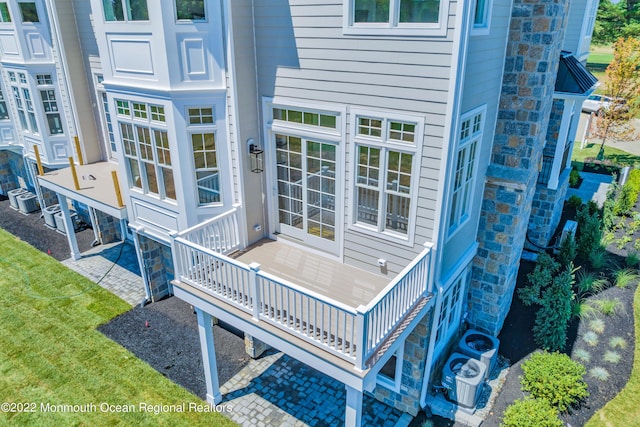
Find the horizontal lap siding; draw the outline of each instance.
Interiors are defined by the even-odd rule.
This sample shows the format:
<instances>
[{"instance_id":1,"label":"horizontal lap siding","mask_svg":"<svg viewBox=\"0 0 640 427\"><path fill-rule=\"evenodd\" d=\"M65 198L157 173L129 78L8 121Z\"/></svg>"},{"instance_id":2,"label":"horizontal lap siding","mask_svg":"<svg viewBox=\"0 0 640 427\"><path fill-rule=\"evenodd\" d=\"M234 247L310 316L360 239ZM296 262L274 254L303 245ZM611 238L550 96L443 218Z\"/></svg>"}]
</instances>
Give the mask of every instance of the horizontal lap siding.
<instances>
[{"instance_id":1,"label":"horizontal lap siding","mask_svg":"<svg viewBox=\"0 0 640 427\"><path fill-rule=\"evenodd\" d=\"M376 262L379 257L389 260L389 273L397 272L420 252L423 242L433 240L433 234L440 165L445 126L453 42L451 29L445 37L400 37L343 35L343 1L313 5L301 0L294 1L270 0L255 3L256 39L258 63L259 96L277 96L312 103L330 103L345 107L390 111L400 115L411 114L425 117L424 140L420 149L421 177L415 182L417 210L415 243L412 247L364 234L349 226L348 217L353 204L349 198L352 193L353 169L351 164L353 152L348 134L345 142L344 243L345 262L373 271L379 271ZM449 29L455 24L456 2L450 4ZM349 116L344 124L348 129Z\"/></svg>"},{"instance_id":2,"label":"horizontal lap siding","mask_svg":"<svg viewBox=\"0 0 640 427\"><path fill-rule=\"evenodd\" d=\"M473 201L468 221L461 225L459 230L446 242L443 251L442 276L446 277L451 269L456 268L458 261L467 249L472 246L477 239L477 231L485 179L486 168L489 163L498 104L504 66L504 57L511 10L511 0L494 0L493 4L490 30L488 34L470 36L464 83L464 87L461 112L464 113L482 105L486 105L485 122L482 144L478 151L475 187L473 193Z\"/></svg>"}]
</instances>

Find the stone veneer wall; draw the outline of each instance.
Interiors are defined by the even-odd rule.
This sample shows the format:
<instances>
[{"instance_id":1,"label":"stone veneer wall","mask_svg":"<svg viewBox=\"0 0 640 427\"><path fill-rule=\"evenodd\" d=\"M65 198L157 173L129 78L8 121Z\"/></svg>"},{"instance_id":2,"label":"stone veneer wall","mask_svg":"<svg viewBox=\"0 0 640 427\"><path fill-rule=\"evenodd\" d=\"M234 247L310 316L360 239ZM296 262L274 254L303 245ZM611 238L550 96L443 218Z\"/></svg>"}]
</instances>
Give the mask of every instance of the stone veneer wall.
<instances>
[{"instance_id":1,"label":"stone veneer wall","mask_svg":"<svg viewBox=\"0 0 640 427\"><path fill-rule=\"evenodd\" d=\"M420 409L420 397L425 368L427 353L431 331L429 326L431 325L433 310L431 310L419 323L407 338L405 342L404 353L404 362L402 368L401 389L398 394L382 386L378 385L373 392L375 398L389 406L394 407L413 416L417 415Z\"/></svg>"},{"instance_id":2,"label":"stone veneer wall","mask_svg":"<svg viewBox=\"0 0 640 427\"><path fill-rule=\"evenodd\" d=\"M468 295L469 323L475 328L496 335L501 329L511 304L522 250L525 242L539 167L550 117L555 83L568 9L568 0L514 0L506 54L504 74L495 134L490 163L488 168L478 234L479 250L473 262L471 283Z\"/></svg>"},{"instance_id":3,"label":"stone veneer wall","mask_svg":"<svg viewBox=\"0 0 640 427\"><path fill-rule=\"evenodd\" d=\"M529 224L529 237L532 242L539 246L545 246L555 244L551 240L559 224L569 183L569 173L565 171L560 177L557 189L550 189L545 186L538 186L534 198Z\"/></svg>"},{"instance_id":4,"label":"stone veneer wall","mask_svg":"<svg viewBox=\"0 0 640 427\"><path fill-rule=\"evenodd\" d=\"M96 221L101 243L106 244L123 240L120 224L120 221L116 218L98 210L95 210Z\"/></svg>"},{"instance_id":5,"label":"stone veneer wall","mask_svg":"<svg viewBox=\"0 0 640 427\"><path fill-rule=\"evenodd\" d=\"M144 273L151 292L152 301L156 301L168 295L169 295L169 282L174 279L173 262L170 247L145 236L138 234L141 255L144 268L143 275Z\"/></svg>"},{"instance_id":6,"label":"stone veneer wall","mask_svg":"<svg viewBox=\"0 0 640 427\"><path fill-rule=\"evenodd\" d=\"M0 193L6 196L8 191L12 190L19 187L19 184L13 168L11 167L12 163L10 158L18 155L14 153L6 150L0 150Z\"/></svg>"},{"instance_id":7,"label":"stone veneer wall","mask_svg":"<svg viewBox=\"0 0 640 427\"><path fill-rule=\"evenodd\" d=\"M567 192L569 175L562 167L560 175L557 189L549 189L546 184L538 183L532 206L532 211L529 221L528 240L534 245L529 249L534 249L547 246L554 243L550 241L558 225L561 215L563 207L563 202ZM555 156L556 148L559 143L564 145L567 141L558 141L559 135L565 104L564 99L554 99L551 110L546 138L546 143L544 147L543 154L551 157Z\"/></svg>"}]
</instances>

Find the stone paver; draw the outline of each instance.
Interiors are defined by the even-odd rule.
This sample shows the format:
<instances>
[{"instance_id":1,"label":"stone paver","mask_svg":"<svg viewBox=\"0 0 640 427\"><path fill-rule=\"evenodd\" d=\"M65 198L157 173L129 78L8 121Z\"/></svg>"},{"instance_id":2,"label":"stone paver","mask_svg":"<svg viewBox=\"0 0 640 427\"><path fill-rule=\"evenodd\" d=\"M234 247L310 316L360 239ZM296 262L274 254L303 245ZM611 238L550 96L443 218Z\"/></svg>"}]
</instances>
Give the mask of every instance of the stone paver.
<instances>
[{"instance_id":1,"label":"stone paver","mask_svg":"<svg viewBox=\"0 0 640 427\"><path fill-rule=\"evenodd\" d=\"M240 425L294 426L331 426L344 424L346 390L343 384L282 353L274 353L252 361L230 380L221 387L223 402L232 406L234 410L225 414ZM365 395L363 402L363 425L372 426L394 426L401 423L406 424L407 418L401 412L383 404L372 397Z\"/></svg>"},{"instance_id":2,"label":"stone paver","mask_svg":"<svg viewBox=\"0 0 640 427\"><path fill-rule=\"evenodd\" d=\"M584 203L585 203L591 200L597 203L601 208L606 198L606 194L612 181L612 175L582 172L580 174L583 180L579 188L570 188L567 190L566 199L568 200L571 196L575 195L581 198Z\"/></svg>"},{"instance_id":3,"label":"stone paver","mask_svg":"<svg viewBox=\"0 0 640 427\"><path fill-rule=\"evenodd\" d=\"M141 276L134 246L127 243L116 243L97 247L83 253L79 260L68 259L61 262L66 266L93 281L129 303L133 306L142 302L145 297L144 286Z\"/></svg>"}]
</instances>

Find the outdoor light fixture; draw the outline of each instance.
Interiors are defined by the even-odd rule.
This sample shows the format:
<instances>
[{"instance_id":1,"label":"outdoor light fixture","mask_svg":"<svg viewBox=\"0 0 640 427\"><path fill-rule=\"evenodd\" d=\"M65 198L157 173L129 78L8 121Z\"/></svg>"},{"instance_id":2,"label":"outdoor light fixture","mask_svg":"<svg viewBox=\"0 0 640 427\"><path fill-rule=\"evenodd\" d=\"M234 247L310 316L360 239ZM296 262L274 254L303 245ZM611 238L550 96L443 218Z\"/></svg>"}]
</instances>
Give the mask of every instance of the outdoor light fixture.
<instances>
[{"instance_id":1,"label":"outdoor light fixture","mask_svg":"<svg viewBox=\"0 0 640 427\"><path fill-rule=\"evenodd\" d=\"M248 138L247 142L249 149L250 158L251 166L251 171L255 173L259 173L263 172L263 150L258 147L254 142L253 138Z\"/></svg>"}]
</instances>

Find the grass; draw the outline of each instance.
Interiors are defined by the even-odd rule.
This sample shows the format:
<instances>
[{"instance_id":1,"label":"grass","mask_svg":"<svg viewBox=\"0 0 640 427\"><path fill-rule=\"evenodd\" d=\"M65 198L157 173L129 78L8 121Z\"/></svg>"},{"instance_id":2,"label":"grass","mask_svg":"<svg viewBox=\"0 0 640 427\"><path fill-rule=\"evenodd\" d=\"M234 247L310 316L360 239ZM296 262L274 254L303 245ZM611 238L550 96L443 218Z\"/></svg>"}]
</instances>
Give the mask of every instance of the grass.
<instances>
[{"instance_id":1,"label":"grass","mask_svg":"<svg viewBox=\"0 0 640 427\"><path fill-rule=\"evenodd\" d=\"M616 364L620 361L621 357L621 356L618 352L612 351L606 351L603 357L603 360L609 363Z\"/></svg>"},{"instance_id":2,"label":"grass","mask_svg":"<svg viewBox=\"0 0 640 427\"><path fill-rule=\"evenodd\" d=\"M622 308L621 304L619 300L615 298L606 298L602 299L599 299L592 302L597 309L600 313L606 316L612 316L618 313Z\"/></svg>"},{"instance_id":3,"label":"grass","mask_svg":"<svg viewBox=\"0 0 640 427\"><path fill-rule=\"evenodd\" d=\"M640 425L640 286L635 291L634 305L635 335L634 365L628 382L624 389L613 399L597 412L593 416L586 425L586 427L629 426L635 426ZM611 341L615 338L621 337L613 337L609 344L613 347Z\"/></svg>"},{"instance_id":4,"label":"grass","mask_svg":"<svg viewBox=\"0 0 640 427\"><path fill-rule=\"evenodd\" d=\"M615 286L619 288L623 288L623 289L627 287L638 280L638 275L634 269L626 268L624 269L617 270L613 272Z\"/></svg>"},{"instance_id":5,"label":"grass","mask_svg":"<svg viewBox=\"0 0 640 427\"><path fill-rule=\"evenodd\" d=\"M573 357L584 363L588 363L591 359L591 355L589 351L581 348L579 348L574 351Z\"/></svg>"},{"instance_id":6,"label":"grass","mask_svg":"<svg viewBox=\"0 0 640 427\"><path fill-rule=\"evenodd\" d=\"M595 332L591 331L588 331L583 334L582 338L585 343L590 346L593 347L597 345L599 340L598 336Z\"/></svg>"},{"instance_id":7,"label":"grass","mask_svg":"<svg viewBox=\"0 0 640 427\"><path fill-rule=\"evenodd\" d=\"M180 426L215 425L230 426L234 424L220 413L168 412L157 414L140 411L140 402L152 405L174 405L205 404L202 400L170 381L122 347L95 330L97 326L130 309L125 302L4 231L0 230L0 340L0 402L36 403L36 411L31 413L0 412L0 425L31 425L46 426L69 425L163 425ZM97 410L89 413L39 411L41 405L96 405ZM133 413L101 411L101 403L112 405L132 405Z\"/></svg>"},{"instance_id":8,"label":"grass","mask_svg":"<svg viewBox=\"0 0 640 427\"><path fill-rule=\"evenodd\" d=\"M623 349L626 348L627 344L626 340L622 337L618 336L615 336L610 338L609 342L609 346L612 348L619 348Z\"/></svg>"},{"instance_id":9,"label":"grass","mask_svg":"<svg viewBox=\"0 0 640 427\"><path fill-rule=\"evenodd\" d=\"M612 45L607 45L597 46L591 45L590 54L587 60L587 69L595 75L602 83L595 92L598 93L604 93L606 82L606 76L605 71L607 67L613 59L613 50Z\"/></svg>"},{"instance_id":10,"label":"grass","mask_svg":"<svg viewBox=\"0 0 640 427\"><path fill-rule=\"evenodd\" d=\"M594 319L590 321L589 321L588 325L589 329L597 334L601 334L604 332L605 328L605 322L601 319Z\"/></svg>"},{"instance_id":11,"label":"grass","mask_svg":"<svg viewBox=\"0 0 640 427\"><path fill-rule=\"evenodd\" d=\"M589 370L589 376L600 381L606 381L610 378L610 374L605 368L601 367L594 367Z\"/></svg>"},{"instance_id":12,"label":"grass","mask_svg":"<svg viewBox=\"0 0 640 427\"><path fill-rule=\"evenodd\" d=\"M632 166L637 164L640 165L640 157L619 149L609 146L605 146L605 161L609 161L613 164L624 166ZM600 143L589 143L582 149L580 149L579 144L576 144L572 156L572 161L583 163L587 163L596 159L598 153L600 148Z\"/></svg>"}]
</instances>

